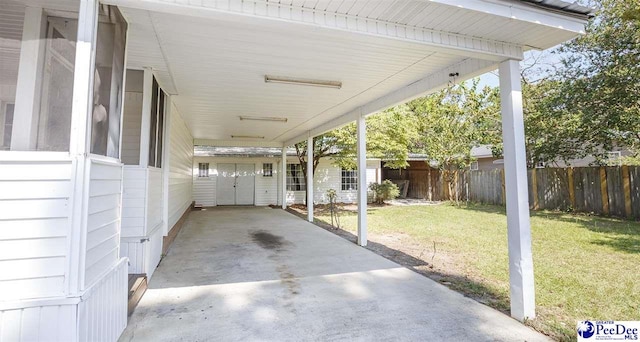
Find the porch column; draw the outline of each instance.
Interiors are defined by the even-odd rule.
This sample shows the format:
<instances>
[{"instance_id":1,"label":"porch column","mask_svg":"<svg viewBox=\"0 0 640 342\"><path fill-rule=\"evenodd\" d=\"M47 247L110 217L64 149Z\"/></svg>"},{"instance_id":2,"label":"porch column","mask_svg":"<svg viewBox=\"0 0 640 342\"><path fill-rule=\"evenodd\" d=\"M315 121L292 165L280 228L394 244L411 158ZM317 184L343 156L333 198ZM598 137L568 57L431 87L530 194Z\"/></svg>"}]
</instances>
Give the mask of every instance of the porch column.
<instances>
[{"instance_id":1,"label":"porch column","mask_svg":"<svg viewBox=\"0 0 640 342\"><path fill-rule=\"evenodd\" d=\"M43 63L46 40L46 21L43 8L26 7L25 12L23 27L16 92L14 117L12 134L11 149L21 151L35 150L37 143L37 129L40 105L41 78L44 62Z\"/></svg>"},{"instance_id":2,"label":"porch column","mask_svg":"<svg viewBox=\"0 0 640 342\"><path fill-rule=\"evenodd\" d=\"M287 168L287 147L283 145L282 149L281 174L281 179L282 205L282 209L286 209L287 205L287 201L286 197L287 193L287 187L286 183L287 175L286 176Z\"/></svg>"},{"instance_id":3,"label":"porch column","mask_svg":"<svg viewBox=\"0 0 640 342\"><path fill-rule=\"evenodd\" d=\"M367 246L367 194L366 171L366 124L364 115L360 115L357 120L357 189L358 213L357 242L359 246Z\"/></svg>"},{"instance_id":4,"label":"porch column","mask_svg":"<svg viewBox=\"0 0 640 342\"><path fill-rule=\"evenodd\" d=\"M93 110L93 96L95 57L98 15L98 0L81 0L80 2L74 72L73 97L71 116L70 154L75 168L72 180L72 192L70 202L70 223L71 227L70 238L70 252L68 294L74 294L85 289L86 238L87 232L89 183L88 178L90 163L88 155L91 133L91 114Z\"/></svg>"},{"instance_id":5,"label":"porch column","mask_svg":"<svg viewBox=\"0 0 640 342\"><path fill-rule=\"evenodd\" d=\"M313 162L314 154L313 152L314 148L313 141L313 137L309 136L307 140L307 177L306 181L307 189L307 203L308 221L313 223L314 212L313 214L314 209L313 202L314 195L313 168Z\"/></svg>"},{"instance_id":6,"label":"porch column","mask_svg":"<svg viewBox=\"0 0 640 342\"><path fill-rule=\"evenodd\" d=\"M519 62L515 60L509 60L501 63L499 67L504 154L505 182L508 237L511 312L511 316L521 321L527 318L535 318L535 297L530 225L524 127Z\"/></svg>"}]
</instances>

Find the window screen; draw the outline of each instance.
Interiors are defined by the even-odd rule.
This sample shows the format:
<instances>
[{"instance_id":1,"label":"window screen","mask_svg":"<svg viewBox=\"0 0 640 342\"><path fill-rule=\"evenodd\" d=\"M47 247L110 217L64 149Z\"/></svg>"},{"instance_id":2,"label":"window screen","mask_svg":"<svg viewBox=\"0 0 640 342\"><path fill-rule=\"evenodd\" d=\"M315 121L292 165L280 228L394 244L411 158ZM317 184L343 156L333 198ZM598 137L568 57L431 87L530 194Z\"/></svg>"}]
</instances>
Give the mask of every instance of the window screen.
<instances>
[{"instance_id":1,"label":"window screen","mask_svg":"<svg viewBox=\"0 0 640 342\"><path fill-rule=\"evenodd\" d=\"M114 6L101 5L99 13L99 19L97 36L94 78L92 123L91 140L91 153L115 158L119 158L120 145L120 124L123 106L124 68L126 37L126 24L118 9Z\"/></svg>"},{"instance_id":2,"label":"window screen","mask_svg":"<svg viewBox=\"0 0 640 342\"><path fill-rule=\"evenodd\" d=\"M152 91L152 100L150 122L149 161L149 166L161 168L162 166L162 153L163 149L164 127L166 104L166 96L164 92L160 87L154 76L153 80Z\"/></svg>"}]
</instances>

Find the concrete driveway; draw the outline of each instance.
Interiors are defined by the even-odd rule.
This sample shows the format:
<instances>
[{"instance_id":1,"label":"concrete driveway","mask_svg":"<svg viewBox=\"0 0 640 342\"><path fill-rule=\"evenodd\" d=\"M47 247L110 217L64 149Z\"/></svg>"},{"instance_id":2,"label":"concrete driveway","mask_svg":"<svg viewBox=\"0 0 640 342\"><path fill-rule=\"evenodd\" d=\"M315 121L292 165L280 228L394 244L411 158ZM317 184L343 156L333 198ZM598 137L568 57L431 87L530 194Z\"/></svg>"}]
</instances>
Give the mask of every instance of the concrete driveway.
<instances>
[{"instance_id":1,"label":"concrete driveway","mask_svg":"<svg viewBox=\"0 0 640 342\"><path fill-rule=\"evenodd\" d=\"M219 207L212 209L192 212L185 226L150 281L150 286L130 320L120 341L375 341L539 341L547 338L503 314L463 296L429 279L279 209L248 207Z\"/></svg>"}]
</instances>

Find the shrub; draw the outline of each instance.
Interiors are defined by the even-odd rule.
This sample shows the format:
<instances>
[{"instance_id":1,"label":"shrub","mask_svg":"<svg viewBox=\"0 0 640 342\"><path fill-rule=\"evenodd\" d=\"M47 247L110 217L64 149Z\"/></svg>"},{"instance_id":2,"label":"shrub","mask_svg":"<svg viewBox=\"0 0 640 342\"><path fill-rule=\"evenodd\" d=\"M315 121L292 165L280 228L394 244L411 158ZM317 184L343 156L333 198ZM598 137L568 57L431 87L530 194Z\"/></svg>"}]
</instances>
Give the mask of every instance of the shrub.
<instances>
[{"instance_id":1,"label":"shrub","mask_svg":"<svg viewBox=\"0 0 640 342\"><path fill-rule=\"evenodd\" d=\"M393 200L399 196L399 189L397 185L393 183L389 180L384 180L381 184L375 183L370 184L369 189L374 192L374 198L376 203L381 204L388 200Z\"/></svg>"}]
</instances>

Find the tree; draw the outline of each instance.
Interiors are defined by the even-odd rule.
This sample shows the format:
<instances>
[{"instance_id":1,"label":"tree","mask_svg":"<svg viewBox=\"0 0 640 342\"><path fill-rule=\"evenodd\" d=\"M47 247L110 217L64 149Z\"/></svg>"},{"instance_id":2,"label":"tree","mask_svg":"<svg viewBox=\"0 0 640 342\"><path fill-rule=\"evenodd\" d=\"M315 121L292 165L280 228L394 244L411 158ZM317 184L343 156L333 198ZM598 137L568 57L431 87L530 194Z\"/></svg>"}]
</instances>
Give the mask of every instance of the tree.
<instances>
[{"instance_id":1,"label":"tree","mask_svg":"<svg viewBox=\"0 0 640 342\"><path fill-rule=\"evenodd\" d=\"M417 134L413 122L405 117L407 113L396 109L392 109L384 112L372 115L366 118L367 133L366 141L368 158L380 158L384 160L385 165L395 168L403 168L408 166L407 160L410 146ZM312 174L314 175L321 159L330 157L335 165L347 169L356 169L357 130L355 122L313 138L314 147L313 166ZM307 170L307 142L303 141L295 145L296 153L306 180Z\"/></svg>"},{"instance_id":2,"label":"tree","mask_svg":"<svg viewBox=\"0 0 640 342\"><path fill-rule=\"evenodd\" d=\"M485 87L479 90L479 81L476 79L468 83L459 84L431 95L414 100L406 104L416 122L419 136L413 148L415 152L425 153L428 157L429 161L435 163L442 172L448 186L450 201L459 199L457 181L459 171L469 166L473 159L471 152L472 147L482 144L492 143L496 141L496 136L499 132L499 96L496 88Z\"/></svg>"},{"instance_id":3,"label":"tree","mask_svg":"<svg viewBox=\"0 0 640 342\"><path fill-rule=\"evenodd\" d=\"M594 19L588 23L586 34L561 47L560 52L565 56L562 60L562 66L556 78L559 86L559 96L554 97L553 106L559 109L574 114L578 125L572 138L581 144L583 154L592 154L603 159L605 152L615 147L628 147L636 157L640 155L640 0L598 0L593 2L598 10Z\"/></svg>"}]
</instances>

